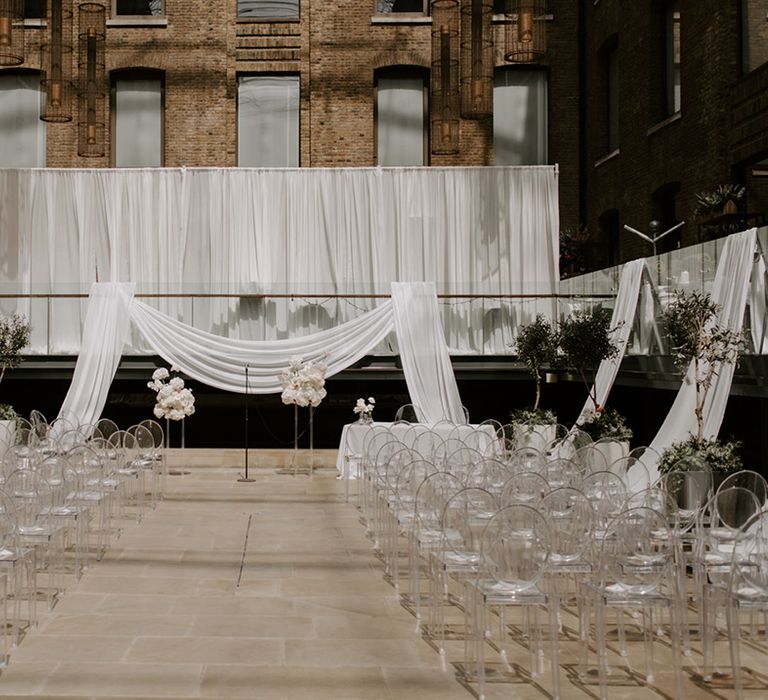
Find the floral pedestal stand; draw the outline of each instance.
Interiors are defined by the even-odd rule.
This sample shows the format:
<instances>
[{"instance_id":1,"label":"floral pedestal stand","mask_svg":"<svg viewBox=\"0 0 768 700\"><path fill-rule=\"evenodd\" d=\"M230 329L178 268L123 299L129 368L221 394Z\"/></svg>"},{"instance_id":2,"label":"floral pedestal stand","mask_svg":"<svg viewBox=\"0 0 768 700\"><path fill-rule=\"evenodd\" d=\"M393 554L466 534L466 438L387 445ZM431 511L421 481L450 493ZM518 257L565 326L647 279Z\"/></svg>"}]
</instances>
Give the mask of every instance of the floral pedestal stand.
<instances>
[{"instance_id":1,"label":"floral pedestal stand","mask_svg":"<svg viewBox=\"0 0 768 700\"><path fill-rule=\"evenodd\" d=\"M181 419L180 421L172 421L175 422L179 422L181 426L180 449L185 449L185 419ZM165 443L165 447L170 449L170 428L171 420L166 417Z\"/></svg>"},{"instance_id":2,"label":"floral pedestal stand","mask_svg":"<svg viewBox=\"0 0 768 700\"><path fill-rule=\"evenodd\" d=\"M314 455L314 414L315 408L309 405L309 450L308 455L299 450L298 442L300 437L299 426L299 406L294 403L294 447L291 462L292 473L294 476L300 471L307 471L309 476L312 476L315 464Z\"/></svg>"}]
</instances>

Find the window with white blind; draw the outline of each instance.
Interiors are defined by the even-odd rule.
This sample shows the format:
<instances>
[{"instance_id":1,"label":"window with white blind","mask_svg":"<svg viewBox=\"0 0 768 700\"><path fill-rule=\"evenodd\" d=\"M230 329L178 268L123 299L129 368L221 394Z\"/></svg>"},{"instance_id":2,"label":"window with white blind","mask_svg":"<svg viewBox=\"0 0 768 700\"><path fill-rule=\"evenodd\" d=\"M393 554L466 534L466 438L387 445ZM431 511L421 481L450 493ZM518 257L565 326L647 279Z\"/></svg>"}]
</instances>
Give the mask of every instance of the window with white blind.
<instances>
[{"instance_id":1,"label":"window with white blind","mask_svg":"<svg viewBox=\"0 0 768 700\"><path fill-rule=\"evenodd\" d=\"M547 73L542 70L528 70L500 69L495 72L494 81L494 101L493 128L494 160L495 165L539 165L548 163L548 88Z\"/></svg>"},{"instance_id":2,"label":"window with white blind","mask_svg":"<svg viewBox=\"0 0 768 700\"><path fill-rule=\"evenodd\" d=\"M113 138L115 167L159 167L163 165L163 82L161 78L132 76L128 74L113 78L113 109L114 127Z\"/></svg>"},{"instance_id":3,"label":"window with white blind","mask_svg":"<svg viewBox=\"0 0 768 700\"><path fill-rule=\"evenodd\" d=\"M298 19L300 10L300 0L238 0L237 5L237 18L249 18L269 20L270 19Z\"/></svg>"},{"instance_id":4,"label":"window with white blind","mask_svg":"<svg viewBox=\"0 0 768 700\"><path fill-rule=\"evenodd\" d=\"M45 167L46 161L46 125L40 118L40 75L32 72L15 73L5 72L0 74L0 167L16 168Z\"/></svg>"},{"instance_id":5,"label":"window with white blind","mask_svg":"<svg viewBox=\"0 0 768 700\"><path fill-rule=\"evenodd\" d=\"M242 167L299 167L299 131L300 97L299 75L253 75L238 77L238 165Z\"/></svg>"},{"instance_id":6,"label":"window with white blind","mask_svg":"<svg viewBox=\"0 0 768 700\"><path fill-rule=\"evenodd\" d=\"M425 125L425 82L423 77L413 74L400 73L392 75L379 76L376 85L376 163L381 166L422 166L426 164L425 152L426 148L427 132Z\"/></svg>"}]
</instances>

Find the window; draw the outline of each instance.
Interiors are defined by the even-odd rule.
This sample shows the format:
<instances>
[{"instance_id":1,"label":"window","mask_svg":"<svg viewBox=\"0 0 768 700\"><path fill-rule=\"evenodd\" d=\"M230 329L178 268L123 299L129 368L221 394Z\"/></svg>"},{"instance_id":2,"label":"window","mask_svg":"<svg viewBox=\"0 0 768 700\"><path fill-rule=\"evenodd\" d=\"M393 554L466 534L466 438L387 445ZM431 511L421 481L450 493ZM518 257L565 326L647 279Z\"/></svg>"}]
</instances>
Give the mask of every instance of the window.
<instances>
[{"instance_id":1,"label":"window","mask_svg":"<svg viewBox=\"0 0 768 700\"><path fill-rule=\"evenodd\" d=\"M619 103L619 70L618 47L617 43L612 43L604 52L605 96L605 119L607 143L607 149L609 153L619 148L620 132Z\"/></svg>"},{"instance_id":2,"label":"window","mask_svg":"<svg viewBox=\"0 0 768 700\"><path fill-rule=\"evenodd\" d=\"M742 67L745 74L754 70L768 61L768 0L741 0L741 35Z\"/></svg>"},{"instance_id":3,"label":"window","mask_svg":"<svg viewBox=\"0 0 768 700\"><path fill-rule=\"evenodd\" d=\"M33 167L45 167L46 130L44 122L40 120L40 74L32 72L2 72L0 76L0 167L20 168Z\"/></svg>"},{"instance_id":4,"label":"window","mask_svg":"<svg viewBox=\"0 0 768 700\"><path fill-rule=\"evenodd\" d=\"M249 18L269 20L272 19L299 19L300 0L238 0L237 5L237 16L240 18Z\"/></svg>"},{"instance_id":5,"label":"window","mask_svg":"<svg viewBox=\"0 0 768 700\"><path fill-rule=\"evenodd\" d=\"M299 167L299 128L300 98L299 75L254 75L238 77L238 165L242 167Z\"/></svg>"},{"instance_id":6,"label":"window","mask_svg":"<svg viewBox=\"0 0 768 700\"><path fill-rule=\"evenodd\" d=\"M163 0L115 0L114 5L114 12L115 16L164 16Z\"/></svg>"},{"instance_id":7,"label":"window","mask_svg":"<svg viewBox=\"0 0 768 700\"><path fill-rule=\"evenodd\" d=\"M376 12L381 15L390 14L414 14L425 15L428 13L426 0L376 0Z\"/></svg>"},{"instance_id":8,"label":"window","mask_svg":"<svg viewBox=\"0 0 768 700\"><path fill-rule=\"evenodd\" d=\"M24 19L46 19L46 0L24 0Z\"/></svg>"},{"instance_id":9,"label":"window","mask_svg":"<svg viewBox=\"0 0 768 700\"><path fill-rule=\"evenodd\" d=\"M679 0L673 0L666 4L664 16L665 38L665 74L666 96L666 116L670 116L680 111L681 105L680 60L680 17Z\"/></svg>"},{"instance_id":10,"label":"window","mask_svg":"<svg viewBox=\"0 0 768 700\"><path fill-rule=\"evenodd\" d=\"M425 108L426 93L425 78L416 70L403 69L387 71L376 78L376 163L381 166L422 166L426 164L427 134Z\"/></svg>"},{"instance_id":11,"label":"window","mask_svg":"<svg viewBox=\"0 0 768 700\"><path fill-rule=\"evenodd\" d=\"M494 161L495 165L533 165L546 164L548 160L547 134L548 130L547 105L547 72L539 70L497 69L494 78L494 104L493 127Z\"/></svg>"},{"instance_id":12,"label":"window","mask_svg":"<svg viewBox=\"0 0 768 700\"><path fill-rule=\"evenodd\" d=\"M113 133L113 161L115 167L159 167L163 165L163 117L164 107L163 80L156 75L144 73L123 73L113 77L112 103Z\"/></svg>"},{"instance_id":13,"label":"window","mask_svg":"<svg viewBox=\"0 0 768 700\"><path fill-rule=\"evenodd\" d=\"M656 230L651 232L651 236L655 237L674 227L679 221L677 214L677 201L680 191L680 182L671 182L663 185L652 193L652 212ZM682 229L678 229L660 240L656 249L658 254L677 249L681 246L681 239Z\"/></svg>"},{"instance_id":14,"label":"window","mask_svg":"<svg viewBox=\"0 0 768 700\"><path fill-rule=\"evenodd\" d=\"M619 211L616 209L610 209L605 212L599 217L598 222L600 238L600 243L598 253L598 257L602 252L602 260L596 260L598 266L607 267L613 266L619 264L620 258L620 228Z\"/></svg>"}]
</instances>

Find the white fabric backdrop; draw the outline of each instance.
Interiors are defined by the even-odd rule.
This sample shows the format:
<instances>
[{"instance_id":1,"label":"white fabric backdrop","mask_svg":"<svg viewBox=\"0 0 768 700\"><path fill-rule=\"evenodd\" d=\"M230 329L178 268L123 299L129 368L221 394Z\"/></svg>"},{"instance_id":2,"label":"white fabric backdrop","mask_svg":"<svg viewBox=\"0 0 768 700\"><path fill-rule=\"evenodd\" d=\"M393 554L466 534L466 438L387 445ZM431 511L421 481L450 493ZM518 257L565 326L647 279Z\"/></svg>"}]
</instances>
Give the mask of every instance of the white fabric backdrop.
<instances>
[{"instance_id":1,"label":"white fabric backdrop","mask_svg":"<svg viewBox=\"0 0 768 700\"><path fill-rule=\"evenodd\" d=\"M521 168L210 169L86 170L0 170L0 289L16 293L87 292L94 281L134 281L137 293L247 293L389 294L391 281L427 280L435 282L438 293L486 294L555 293L558 286L558 199L555 167ZM151 305L202 330L233 338L268 340L299 336L336 326L377 305L373 299L281 300L237 297L225 299L156 299ZM535 304L517 305L497 298L471 302L461 299L440 304L447 343L456 353L507 353L512 329L540 310ZM52 308L26 300L5 308L30 314L34 332L32 353L78 354L85 300L55 300ZM128 352L149 352L140 343Z\"/></svg>"},{"instance_id":2,"label":"white fabric backdrop","mask_svg":"<svg viewBox=\"0 0 768 700\"><path fill-rule=\"evenodd\" d=\"M615 357L602 361L595 376L596 397L598 405L604 407L616 378L624 355L635 317L640 287L646 267L646 259L638 259L626 263L622 270L619 286L610 324L612 340L615 344L618 351ZM584 423L594 412L594 407L592 399L588 397L582 410L576 422L577 425Z\"/></svg>"},{"instance_id":3,"label":"white fabric backdrop","mask_svg":"<svg viewBox=\"0 0 768 700\"><path fill-rule=\"evenodd\" d=\"M756 228L728 236L718 264L711 297L721 308L718 318L720 324L737 331L742 329L756 243ZM652 448L660 453L675 442L681 441L696 431L695 406L695 386L692 380L692 367L688 373L665 420L651 444ZM720 366L708 395L704 408L704 436L708 438L717 436L721 425L730 392L735 366L730 364ZM652 483L657 477L658 472L648 464Z\"/></svg>"},{"instance_id":4,"label":"white fabric backdrop","mask_svg":"<svg viewBox=\"0 0 768 700\"><path fill-rule=\"evenodd\" d=\"M191 377L205 384L238 393L246 392L245 369L249 367L247 392L257 394L281 392L279 376L293 355L299 355L306 361L322 358L328 366L327 377L349 366L368 353L396 324L401 340L401 354L406 382L418 411L433 423L447 418L457 423L464 423L461 401L440 325L435 291L432 283L400 283L391 285L394 301L388 301L379 307L335 328L306 336L274 341L246 341L215 336L182 323L133 298L133 285L129 283L96 283L91 288L82 347L71 384L60 414L79 426L93 423L101 414L118 364L130 321L134 322L156 353Z\"/></svg>"}]
</instances>

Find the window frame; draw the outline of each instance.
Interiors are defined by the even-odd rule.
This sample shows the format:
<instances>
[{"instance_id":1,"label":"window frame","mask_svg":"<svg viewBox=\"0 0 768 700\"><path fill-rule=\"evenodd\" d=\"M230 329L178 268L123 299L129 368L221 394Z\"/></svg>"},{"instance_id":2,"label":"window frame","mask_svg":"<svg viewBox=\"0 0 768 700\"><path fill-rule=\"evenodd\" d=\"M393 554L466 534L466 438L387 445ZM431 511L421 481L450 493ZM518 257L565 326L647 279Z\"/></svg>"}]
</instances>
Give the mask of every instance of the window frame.
<instances>
[{"instance_id":1,"label":"window frame","mask_svg":"<svg viewBox=\"0 0 768 700\"><path fill-rule=\"evenodd\" d=\"M46 0L39 0L40 8L40 14L37 16L33 16L27 12L27 4L29 0L24 0L24 17L25 23L28 19L36 22L40 21L44 22L47 18L47 4Z\"/></svg>"},{"instance_id":2,"label":"window frame","mask_svg":"<svg viewBox=\"0 0 768 700\"><path fill-rule=\"evenodd\" d=\"M302 0L297 0L298 4L298 11L295 16L273 17L266 17L249 15L245 16L241 16L238 9L239 3L236 0L235 11L235 18L238 23L265 23L276 22L281 23L300 22L302 11ZM246 73L242 73L242 75L246 75Z\"/></svg>"},{"instance_id":3,"label":"window frame","mask_svg":"<svg viewBox=\"0 0 768 700\"><path fill-rule=\"evenodd\" d=\"M34 166L27 166L25 167L42 168L48 167L48 132L47 123L39 118L42 102L42 87L39 83L37 105L38 105L36 122L38 129L43 129L42 139L43 138L42 148L43 164ZM0 71L0 77L5 76L36 76L40 82L43 78L43 71L22 66ZM12 167L0 163L0 168Z\"/></svg>"},{"instance_id":4,"label":"window frame","mask_svg":"<svg viewBox=\"0 0 768 700\"><path fill-rule=\"evenodd\" d=\"M600 121L604 129L603 140L603 152L608 155L617 152L621 145L621 95L620 91L621 79L621 71L618 36L614 35L604 42L599 51L599 68L603 87L602 94L602 103L600 107L601 117ZM615 76L612 77L612 58L615 63ZM615 99L612 98L612 86L615 86ZM615 120L613 110L615 103ZM615 135L614 132L614 120L615 122Z\"/></svg>"},{"instance_id":5,"label":"window frame","mask_svg":"<svg viewBox=\"0 0 768 700\"><path fill-rule=\"evenodd\" d=\"M161 4L161 13L156 15L152 14L136 14L118 13L117 7L118 5L118 0L112 0L111 7L110 19L115 20L122 20L126 19L135 20L140 20L165 19L166 17L165 0L160 0Z\"/></svg>"},{"instance_id":6,"label":"window frame","mask_svg":"<svg viewBox=\"0 0 768 700\"><path fill-rule=\"evenodd\" d=\"M422 6L422 11L404 12L390 12L388 13L379 11L379 0L373 0L373 17L378 18L385 18L389 17L401 19L405 18L428 17L430 16L429 7L429 0L421 0Z\"/></svg>"},{"instance_id":7,"label":"window frame","mask_svg":"<svg viewBox=\"0 0 768 700\"><path fill-rule=\"evenodd\" d=\"M428 167L430 163L430 112L429 97L430 81L429 69L416 65L396 65L377 68L374 72L373 89L373 164L378 167L378 129L379 119L378 82L380 78L420 78L423 82L423 132L423 167ZM380 166L384 167L410 167L408 166Z\"/></svg>"},{"instance_id":8,"label":"window frame","mask_svg":"<svg viewBox=\"0 0 768 700\"><path fill-rule=\"evenodd\" d=\"M165 71L157 69L126 69L122 68L111 71L109 76L110 82L109 109L109 121L110 167L117 168L129 168L133 166L117 166L116 161L117 131L116 133L117 113L116 103L117 93L116 83L120 80L156 80L160 81L161 95L160 112L161 116L160 123L160 166L134 166L136 167L166 167L166 80Z\"/></svg>"},{"instance_id":9,"label":"window frame","mask_svg":"<svg viewBox=\"0 0 768 700\"><path fill-rule=\"evenodd\" d=\"M681 67L681 61L675 63L675 54L681 52L682 43L680 35L681 25L681 16L679 0L667 0L663 7L663 33L664 51L663 55L664 63L664 117L668 118L680 112L682 108L682 88L677 105L675 103L675 76L680 77ZM677 24L677 34L678 44L676 52L675 39L675 24Z\"/></svg>"}]
</instances>

